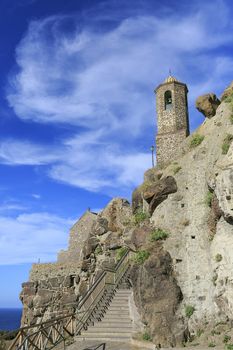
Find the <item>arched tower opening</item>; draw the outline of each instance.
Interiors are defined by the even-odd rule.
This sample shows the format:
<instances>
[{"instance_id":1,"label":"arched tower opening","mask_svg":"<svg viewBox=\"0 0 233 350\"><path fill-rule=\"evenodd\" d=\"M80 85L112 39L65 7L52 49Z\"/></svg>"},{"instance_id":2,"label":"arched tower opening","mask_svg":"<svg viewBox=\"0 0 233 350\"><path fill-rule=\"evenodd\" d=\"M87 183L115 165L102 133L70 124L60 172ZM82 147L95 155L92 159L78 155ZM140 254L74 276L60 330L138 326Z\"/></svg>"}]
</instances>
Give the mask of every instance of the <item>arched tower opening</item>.
<instances>
[{"instance_id":1,"label":"arched tower opening","mask_svg":"<svg viewBox=\"0 0 233 350\"><path fill-rule=\"evenodd\" d=\"M169 110L172 109L172 92L170 90L166 90L168 91L165 91L164 97L165 105L165 110Z\"/></svg>"}]
</instances>

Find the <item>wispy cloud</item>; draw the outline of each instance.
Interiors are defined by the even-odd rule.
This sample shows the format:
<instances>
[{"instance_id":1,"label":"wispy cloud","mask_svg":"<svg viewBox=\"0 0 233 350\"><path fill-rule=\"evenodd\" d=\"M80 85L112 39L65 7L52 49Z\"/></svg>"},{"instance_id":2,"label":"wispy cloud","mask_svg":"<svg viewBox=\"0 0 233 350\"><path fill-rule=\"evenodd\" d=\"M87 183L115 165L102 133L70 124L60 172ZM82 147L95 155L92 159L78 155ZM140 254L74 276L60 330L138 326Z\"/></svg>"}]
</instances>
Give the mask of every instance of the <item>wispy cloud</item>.
<instances>
[{"instance_id":1,"label":"wispy cloud","mask_svg":"<svg viewBox=\"0 0 233 350\"><path fill-rule=\"evenodd\" d=\"M0 249L1 253L0 258L0 265L37 262L39 258L41 262L55 261L57 252L67 244L66 242L69 228L72 224L74 220L63 218L47 213L32 213L30 214L22 214L15 217L5 216L0 216Z\"/></svg>"},{"instance_id":2,"label":"wispy cloud","mask_svg":"<svg viewBox=\"0 0 233 350\"><path fill-rule=\"evenodd\" d=\"M144 170L150 166L150 155L140 148L138 140L143 140L142 144L148 147L153 140L144 141L154 124L154 104L153 88L163 80L169 68L173 70L175 75L189 84L191 103L198 94L217 89L217 93L224 88L233 72L232 58L220 50L232 43L233 35L230 10L224 1L207 1L198 8L191 5L188 11L180 13L166 10L166 16L162 16L161 12L147 13L144 7L143 15L127 8L127 16L120 17L119 12L112 11L111 19L114 25L95 30L98 23L104 20L104 13L96 13L94 24L87 21L82 22L78 16L54 16L31 22L26 34L16 49L17 73L11 76L7 96L9 103L20 119L43 123L64 123L74 125L75 136L67 140L62 139L59 146L40 146L30 142L2 141L0 148L0 159L7 164L48 165L47 172L49 176L56 180L93 191L110 191L118 187L122 192L138 183ZM67 31L65 23L72 23L73 30ZM196 126L197 122L193 121L191 126Z\"/></svg>"}]
</instances>

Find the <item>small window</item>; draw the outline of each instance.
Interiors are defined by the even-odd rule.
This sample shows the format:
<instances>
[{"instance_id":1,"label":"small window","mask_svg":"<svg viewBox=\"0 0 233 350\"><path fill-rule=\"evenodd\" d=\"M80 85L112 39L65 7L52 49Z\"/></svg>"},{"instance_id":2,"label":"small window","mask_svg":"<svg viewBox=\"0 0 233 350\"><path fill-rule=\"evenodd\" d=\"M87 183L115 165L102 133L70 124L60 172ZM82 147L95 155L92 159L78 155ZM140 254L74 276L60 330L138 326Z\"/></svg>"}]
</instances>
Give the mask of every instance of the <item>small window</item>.
<instances>
[{"instance_id":1,"label":"small window","mask_svg":"<svg viewBox=\"0 0 233 350\"><path fill-rule=\"evenodd\" d=\"M172 109L172 94L170 90L167 90L165 93L164 97L165 101L165 110L169 110Z\"/></svg>"}]
</instances>

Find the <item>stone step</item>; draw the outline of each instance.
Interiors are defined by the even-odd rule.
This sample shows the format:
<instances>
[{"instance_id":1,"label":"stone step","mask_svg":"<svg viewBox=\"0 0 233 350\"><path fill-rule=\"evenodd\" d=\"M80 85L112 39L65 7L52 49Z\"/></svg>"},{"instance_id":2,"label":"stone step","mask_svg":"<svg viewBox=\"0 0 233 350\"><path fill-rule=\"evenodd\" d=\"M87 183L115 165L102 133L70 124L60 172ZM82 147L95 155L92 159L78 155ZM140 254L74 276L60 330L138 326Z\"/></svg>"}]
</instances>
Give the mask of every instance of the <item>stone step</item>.
<instances>
[{"instance_id":1,"label":"stone step","mask_svg":"<svg viewBox=\"0 0 233 350\"><path fill-rule=\"evenodd\" d=\"M105 314L104 315L112 314L123 315L121 316L128 315L129 315L129 310L125 308L126 309L121 309L118 308L114 309L110 309L106 310Z\"/></svg>"},{"instance_id":2,"label":"stone step","mask_svg":"<svg viewBox=\"0 0 233 350\"><path fill-rule=\"evenodd\" d=\"M108 309L109 310L119 310L123 311L121 310L125 311L123 310L127 311L129 310L129 306L127 305L113 305L111 304Z\"/></svg>"},{"instance_id":3,"label":"stone step","mask_svg":"<svg viewBox=\"0 0 233 350\"><path fill-rule=\"evenodd\" d=\"M123 326L121 327L131 327L132 325L132 321L129 319L125 320L127 321L119 320L104 320L100 322L96 322L94 325L96 328L101 327L107 327L107 328Z\"/></svg>"},{"instance_id":4,"label":"stone step","mask_svg":"<svg viewBox=\"0 0 233 350\"><path fill-rule=\"evenodd\" d=\"M122 321L122 322L127 320L131 320L130 319L129 315L120 315L120 318L119 315L111 314L109 315L105 315L107 316L103 317L101 322L105 321L106 320L119 320L119 322Z\"/></svg>"},{"instance_id":5,"label":"stone step","mask_svg":"<svg viewBox=\"0 0 233 350\"><path fill-rule=\"evenodd\" d=\"M100 334L107 333L105 334L122 333L131 333L132 329L132 326L124 327L114 327L116 328L110 327L100 327L92 326L94 327L89 327L88 330L83 332L83 335L96 333Z\"/></svg>"},{"instance_id":6,"label":"stone step","mask_svg":"<svg viewBox=\"0 0 233 350\"><path fill-rule=\"evenodd\" d=\"M100 321L100 324L95 324L94 327L87 328L90 329L88 330L95 329L99 331L100 330L104 332L105 329L107 333L110 329L112 332L113 328L114 330L121 329L131 331L132 329L132 324L129 322L126 323L128 324L121 324L116 322L110 323L106 323L102 324Z\"/></svg>"},{"instance_id":7,"label":"stone step","mask_svg":"<svg viewBox=\"0 0 233 350\"><path fill-rule=\"evenodd\" d=\"M122 333L113 332L109 333L84 333L81 335L77 337L79 338L88 339L92 338L97 339L115 339L121 341L119 340L126 339L131 339L131 332L126 333Z\"/></svg>"}]
</instances>

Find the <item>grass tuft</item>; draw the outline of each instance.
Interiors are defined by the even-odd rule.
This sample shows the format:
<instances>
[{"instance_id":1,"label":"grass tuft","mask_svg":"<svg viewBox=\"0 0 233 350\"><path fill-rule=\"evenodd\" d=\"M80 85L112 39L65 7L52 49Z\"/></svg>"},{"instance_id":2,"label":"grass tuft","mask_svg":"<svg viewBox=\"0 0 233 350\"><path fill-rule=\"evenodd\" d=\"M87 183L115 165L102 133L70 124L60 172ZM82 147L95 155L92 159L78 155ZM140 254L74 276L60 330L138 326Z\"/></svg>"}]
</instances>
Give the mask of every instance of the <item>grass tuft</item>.
<instances>
[{"instance_id":1,"label":"grass tuft","mask_svg":"<svg viewBox=\"0 0 233 350\"><path fill-rule=\"evenodd\" d=\"M136 252L136 253L134 257L135 264L136 263L138 264L141 265L149 258L150 254L149 252L145 250L143 250Z\"/></svg>"},{"instance_id":2,"label":"grass tuft","mask_svg":"<svg viewBox=\"0 0 233 350\"><path fill-rule=\"evenodd\" d=\"M127 250L127 247L122 247L118 249L117 248L116 257L118 261L123 257Z\"/></svg>"},{"instance_id":3,"label":"grass tuft","mask_svg":"<svg viewBox=\"0 0 233 350\"><path fill-rule=\"evenodd\" d=\"M225 154L223 155L227 154L231 144L233 140L233 135L231 134L227 134L223 142L222 147L222 154Z\"/></svg>"},{"instance_id":4,"label":"grass tuft","mask_svg":"<svg viewBox=\"0 0 233 350\"><path fill-rule=\"evenodd\" d=\"M195 310L195 307L191 305L186 305L185 308L185 316L189 318L192 316Z\"/></svg>"},{"instance_id":5,"label":"grass tuft","mask_svg":"<svg viewBox=\"0 0 233 350\"><path fill-rule=\"evenodd\" d=\"M151 343L152 339L148 332L146 332L142 335L142 339L145 341L150 341Z\"/></svg>"},{"instance_id":6,"label":"grass tuft","mask_svg":"<svg viewBox=\"0 0 233 350\"><path fill-rule=\"evenodd\" d=\"M134 218L134 223L137 224L138 224L144 221L149 218L148 214L142 211L139 211L135 213Z\"/></svg>"},{"instance_id":7,"label":"grass tuft","mask_svg":"<svg viewBox=\"0 0 233 350\"><path fill-rule=\"evenodd\" d=\"M194 148L201 144L204 139L204 136L202 135L196 134L195 136L194 134L190 142L190 147L193 148Z\"/></svg>"},{"instance_id":8,"label":"grass tuft","mask_svg":"<svg viewBox=\"0 0 233 350\"><path fill-rule=\"evenodd\" d=\"M211 207L212 201L214 194L213 192L208 191L205 198L205 202L208 207Z\"/></svg>"},{"instance_id":9,"label":"grass tuft","mask_svg":"<svg viewBox=\"0 0 233 350\"><path fill-rule=\"evenodd\" d=\"M151 234L150 239L152 242L160 240L165 240L167 237L168 239L169 233L159 228L157 229L155 229Z\"/></svg>"}]
</instances>

